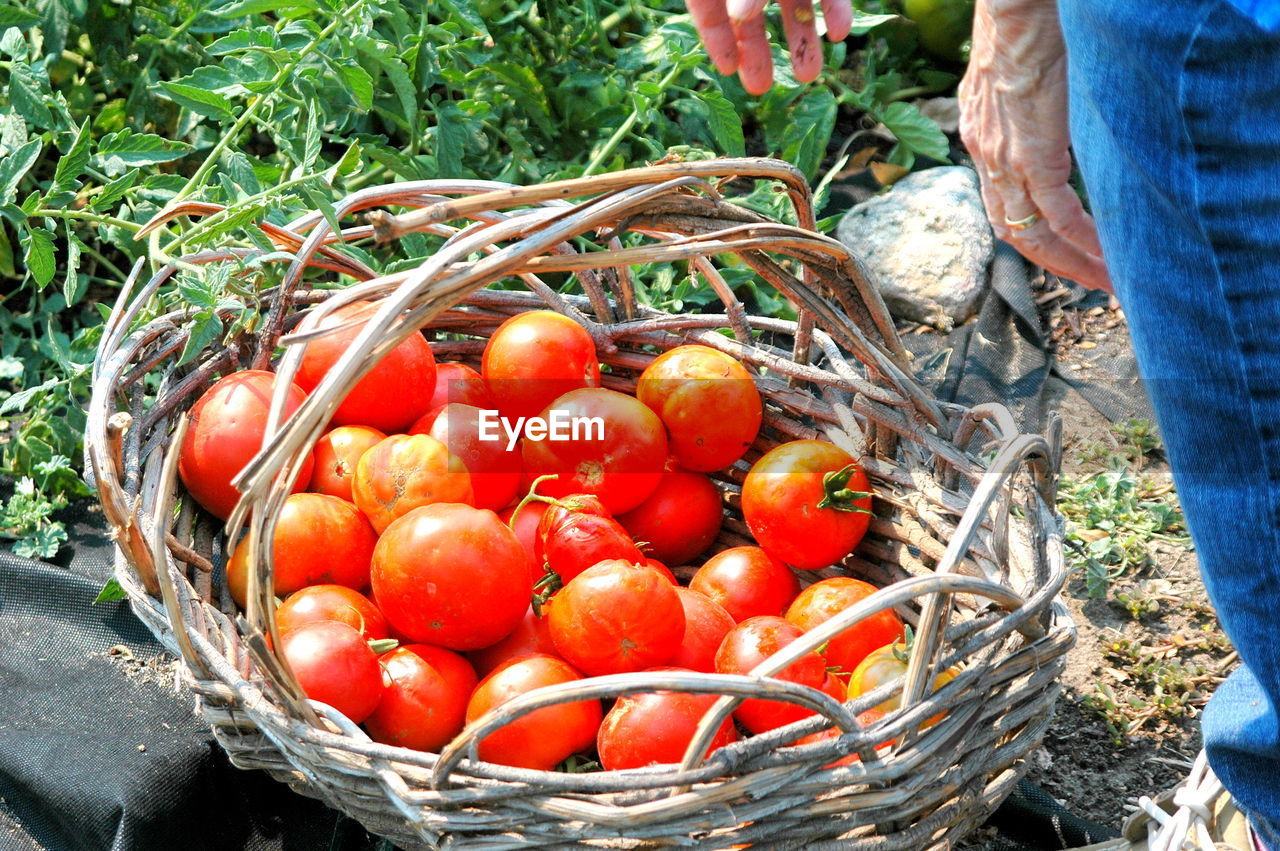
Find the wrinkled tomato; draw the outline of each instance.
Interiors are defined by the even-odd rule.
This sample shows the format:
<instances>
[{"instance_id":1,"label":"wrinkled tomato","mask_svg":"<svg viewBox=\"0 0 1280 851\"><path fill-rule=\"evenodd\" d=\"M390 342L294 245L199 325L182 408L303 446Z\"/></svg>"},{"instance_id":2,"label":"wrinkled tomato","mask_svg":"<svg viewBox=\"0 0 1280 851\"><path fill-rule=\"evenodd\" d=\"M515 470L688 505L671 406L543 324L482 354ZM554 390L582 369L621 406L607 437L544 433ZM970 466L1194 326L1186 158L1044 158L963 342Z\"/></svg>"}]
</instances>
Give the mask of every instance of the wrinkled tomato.
<instances>
[{"instance_id":1,"label":"wrinkled tomato","mask_svg":"<svg viewBox=\"0 0 1280 851\"><path fill-rule=\"evenodd\" d=\"M396 519L419 507L437 503L457 503L471 505L474 497L469 475L461 461L439 441L427 435L392 435L364 453L357 464L353 485L354 501L380 534Z\"/></svg>"},{"instance_id":2,"label":"wrinkled tomato","mask_svg":"<svg viewBox=\"0 0 1280 851\"><path fill-rule=\"evenodd\" d=\"M679 649L685 628L683 608L675 589L667 579L650 567L621 560L610 560L593 566L566 584L555 597L549 613L550 632L559 655L589 676L636 671L667 663Z\"/></svg>"}]
</instances>

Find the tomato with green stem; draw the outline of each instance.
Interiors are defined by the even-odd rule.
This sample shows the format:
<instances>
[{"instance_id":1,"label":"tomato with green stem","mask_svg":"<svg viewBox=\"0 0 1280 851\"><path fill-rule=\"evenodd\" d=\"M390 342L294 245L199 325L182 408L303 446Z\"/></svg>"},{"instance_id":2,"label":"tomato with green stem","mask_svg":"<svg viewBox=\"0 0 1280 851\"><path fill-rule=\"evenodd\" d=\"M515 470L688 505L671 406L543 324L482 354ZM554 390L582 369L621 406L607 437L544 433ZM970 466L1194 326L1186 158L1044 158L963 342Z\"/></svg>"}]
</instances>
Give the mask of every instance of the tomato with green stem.
<instances>
[{"instance_id":1,"label":"tomato with green stem","mask_svg":"<svg viewBox=\"0 0 1280 851\"><path fill-rule=\"evenodd\" d=\"M871 497L869 481L861 466L851 455L833 444L816 440L797 440L775 447L757 461L744 481L741 502L744 519L760 546L783 562L800 569L817 570L837 563L854 550L868 529L871 515Z\"/></svg>"}]
</instances>

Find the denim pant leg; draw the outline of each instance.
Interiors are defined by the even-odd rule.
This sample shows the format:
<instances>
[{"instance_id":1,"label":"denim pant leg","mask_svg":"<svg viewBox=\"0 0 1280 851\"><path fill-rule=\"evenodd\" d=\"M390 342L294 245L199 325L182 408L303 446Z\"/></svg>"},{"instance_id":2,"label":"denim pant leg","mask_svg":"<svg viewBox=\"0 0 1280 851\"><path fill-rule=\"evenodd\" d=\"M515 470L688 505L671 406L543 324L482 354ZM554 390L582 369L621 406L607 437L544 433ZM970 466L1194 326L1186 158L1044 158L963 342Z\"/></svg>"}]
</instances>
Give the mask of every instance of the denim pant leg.
<instances>
[{"instance_id":1,"label":"denim pant leg","mask_svg":"<svg viewBox=\"0 0 1280 851\"><path fill-rule=\"evenodd\" d=\"M1266 34L1223 0L1058 0L1068 47L1072 139L1099 227L1106 260L1128 320L1140 367L1155 409L1210 597L1244 664L1216 693L1203 715L1203 733L1211 765L1272 847L1280 849L1280 499L1280 37Z\"/></svg>"}]
</instances>

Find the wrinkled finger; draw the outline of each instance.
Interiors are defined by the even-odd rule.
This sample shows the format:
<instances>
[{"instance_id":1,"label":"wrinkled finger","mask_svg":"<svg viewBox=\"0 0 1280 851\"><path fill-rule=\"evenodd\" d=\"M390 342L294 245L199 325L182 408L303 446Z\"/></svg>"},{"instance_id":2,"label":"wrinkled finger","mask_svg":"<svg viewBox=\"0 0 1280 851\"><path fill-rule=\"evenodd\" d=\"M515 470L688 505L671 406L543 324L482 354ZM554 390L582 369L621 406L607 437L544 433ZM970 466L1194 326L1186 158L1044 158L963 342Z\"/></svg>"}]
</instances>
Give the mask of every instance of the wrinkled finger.
<instances>
[{"instance_id":1,"label":"wrinkled finger","mask_svg":"<svg viewBox=\"0 0 1280 851\"><path fill-rule=\"evenodd\" d=\"M791 57L793 74L798 82L807 82L816 78L822 69L822 52L817 33L815 15L812 0L780 0L783 24Z\"/></svg>"},{"instance_id":2,"label":"wrinkled finger","mask_svg":"<svg viewBox=\"0 0 1280 851\"><path fill-rule=\"evenodd\" d=\"M1095 223L1085 211L1080 199L1069 185L1063 183L1055 186L1037 187L1033 185L1028 188L1032 200L1045 217L1052 222L1053 230L1086 253L1101 257L1102 251Z\"/></svg>"},{"instance_id":3,"label":"wrinkled finger","mask_svg":"<svg viewBox=\"0 0 1280 851\"><path fill-rule=\"evenodd\" d=\"M1030 261L1055 274L1073 281L1087 288L1111 291L1112 286L1101 257L1081 250L1055 233L1050 222L1043 219L1022 230L1013 230L1004 222L1027 217L1012 215L990 177L986 175L981 182L981 193L996 237L1009 243ZM1016 213L1022 208L1013 208Z\"/></svg>"},{"instance_id":4,"label":"wrinkled finger","mask_svg":"<svg viewBox=\"0 0 1280 851\"><path fill-rule=\"evenodd\" d=\"M738 56L737 39L733 28L730 23L724 0L686 0L686 6L692 18L695 27L709 55L720 74L727 75L734 73L738 67Z\"/></svg>"},{"instance_id":5,"label":"wrinkled finger","mask_svg":"<svg viewBox=\"0 0 1280 851\"><path fill-rule=\"evenodd\" d=\"M1019 178L996 167L990 167L979 177L984 185L990 185L1002 209L1002 216L998 219L988 206L989 214L994 225L1004 223L1010 220L1017 221L1024 220L1041 212L1032 199Z\"/></svg>"},{"instance_id":6,"label":"wrinkled finger","mask_svg":"<svg viewBox=\"0 0 1280 851\"><path fill-rule=\"evenodd\" d=\"M827 40L834 42L843 41L849 34L852 23L852 15L851 0L822 0L821 6L823 10Z\"/></svg>"},{"instance_id":7,"label":"wrinkled finger","mask_svg":"<svg viewBox=\"0 0 1280 851\"><path fill-rule=\"evenodd\" d=\"M750 95L761 95L768 91L772 84L772 62L769 42L764 16L759 16L734 23L739 61L738 73L743 86Z\"/></svg>"},{"instance_id":8,"label":"wrinkled finger","mask_svg":"<svg viewBox=\"0 0 1280 851\"><path fill-rule=\"evenodd\" d=\"M1067 241L1051 229L1048 222L1042 221L1032 227L1010 233L1007 239L1023 256L1057 275L1073 281L1087 288L1112 291L1112 285L1104 263L1100 257L1086 253Z\"/></svg>"},{"instance_id":9,"label":"wrinkled finger","mask_svg":"<svg viewBox=\"0 0 1280 851\"><path fill-rule=\"evenodd\" d=\"M767 0L728 0L726 5L728 16L736 24L740 24L746 20L762 16Z\"/></svg>"}]
</instances>

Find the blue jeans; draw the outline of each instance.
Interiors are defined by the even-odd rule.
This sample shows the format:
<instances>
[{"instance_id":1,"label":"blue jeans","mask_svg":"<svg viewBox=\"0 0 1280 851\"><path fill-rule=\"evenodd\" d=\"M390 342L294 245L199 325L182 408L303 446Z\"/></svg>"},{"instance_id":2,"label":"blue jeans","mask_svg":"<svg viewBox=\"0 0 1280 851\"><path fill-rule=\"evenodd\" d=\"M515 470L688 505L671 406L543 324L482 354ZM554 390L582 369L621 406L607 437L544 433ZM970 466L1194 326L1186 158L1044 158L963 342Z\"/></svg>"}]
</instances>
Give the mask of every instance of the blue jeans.
<instances>
[{"instance_id":1,"label":"blue jeans","mask_svg":"<svg viewBox=\"0 0 1280 851\"><path fill-rule=\"evenodd\" d=\"M1280 35L1266 33L1224 0L1058 0L1068 50L1072 139L1099 229L1105 258L1130 327L1139 364L1159 423L1211 600L1243 663L1217 690L1202 716L1203 737L1211 765L1270 847L1280 850Z\"/></svg>"}]
</instances>

